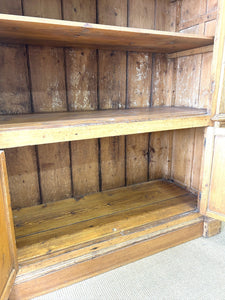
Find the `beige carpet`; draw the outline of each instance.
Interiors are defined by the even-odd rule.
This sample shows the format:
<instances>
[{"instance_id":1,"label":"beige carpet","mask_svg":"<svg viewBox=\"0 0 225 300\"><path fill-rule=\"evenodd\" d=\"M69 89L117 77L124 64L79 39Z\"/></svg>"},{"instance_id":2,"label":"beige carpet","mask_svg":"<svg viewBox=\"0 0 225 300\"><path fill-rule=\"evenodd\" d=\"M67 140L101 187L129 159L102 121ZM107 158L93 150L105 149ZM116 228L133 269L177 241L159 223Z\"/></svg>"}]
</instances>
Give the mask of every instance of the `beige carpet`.
<instances>
[{"instance_id":1,"label":"beige carpet","mask_svg":"<svg viewBox=\"0 0 225 300\"><path fill-rule=\"evenodd\" d=\"M44 296L35 298L35 300L100 300L123 300L127 299L131 300L138 299L143 300L148 299L155 300L173 300L180 299L185 300L189 299L208 300L225 300L225 229L223 225L222 233L209 239L201 238L162 252L117 269L51 293Z\"/></svg>"}]
</instances>

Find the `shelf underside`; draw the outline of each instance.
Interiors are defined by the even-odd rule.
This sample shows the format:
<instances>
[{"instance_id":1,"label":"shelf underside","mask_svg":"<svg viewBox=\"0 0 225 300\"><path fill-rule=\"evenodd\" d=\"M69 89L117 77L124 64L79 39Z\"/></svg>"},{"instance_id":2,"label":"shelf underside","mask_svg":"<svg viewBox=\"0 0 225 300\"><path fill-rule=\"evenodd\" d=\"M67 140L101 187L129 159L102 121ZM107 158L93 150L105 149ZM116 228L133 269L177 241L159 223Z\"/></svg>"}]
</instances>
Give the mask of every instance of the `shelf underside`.
<instances>
[{"instance_id":1,"label":"shelf underside","mask_svg":"<svg viewBox=\"0 0 225 300\"><path fill-rule=\"evenodd\" d=\"M134 134L149 132L188 128L209 126L210 121L210 117L205 109L198 109L183 107L154 107L150 108L125 109L121 110L105 110L85 112L46 113L40 114L12 115L4 115L0 116L0 141L1 149L15 147L69 141L115 136Z\"/></svg>"},{"instance_id":2,"label":"shelf underside","mask_svg":"<svg viewBox=\"0 0 225 300\"><path fill-rule=\"evenodd\" d=\"M197 197L184 189L172 183L161 180L154 181L88 195L78 200L73 198L51 203L21 209L13 211L14 217L18 254L18 259L20 267L19 277L26 277L26 273L33 272L40 269L45 269L49 272L51 266L59 264L63 261L69 265L79 263L154 237L155 235L178 229L181 226L202 222L202 217L197 211Z\"/></svg>"},{"instance_id":3,"label":"shelf underside","mask_svg":"<svg viewBox=\"0 0 225 300\"><path fill-rule=\"evenodd\" d=\"M169 53L196 48L213 44L213 37L208 37L200 35L187 34L163 31L106 25L77 22L31 17L17 16L4 14L0 14L0 39L5 42L9 42L39 45L48 45L68 47L85 47L104 48L130 50L142 50L153 52L158 52Z\"/></svg>"}]
</instances>

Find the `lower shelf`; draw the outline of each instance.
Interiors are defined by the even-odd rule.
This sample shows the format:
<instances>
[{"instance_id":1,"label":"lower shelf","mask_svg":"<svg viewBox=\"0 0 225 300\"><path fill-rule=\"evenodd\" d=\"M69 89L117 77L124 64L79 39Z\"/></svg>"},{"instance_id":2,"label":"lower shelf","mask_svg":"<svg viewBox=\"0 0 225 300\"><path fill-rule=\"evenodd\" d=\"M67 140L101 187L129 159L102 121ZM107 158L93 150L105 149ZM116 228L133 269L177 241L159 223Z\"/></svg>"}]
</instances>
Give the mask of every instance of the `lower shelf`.
<instances>
[{"instance_id":1,"label":"lower shelf","mask_svg":"<svg viewBox=\"0 0 225 300\"><path fill-rule=\"evenodd\" d=\"M20 268L13 291L16 300L18 296L28 297L40 294L95 275L168 248L202 235L203 227L203 217L197 212L197 197L173 183L160 180L145 183L116 189L86 196L78 200L72 198L52 203L22 209L14 211L14 216L18 253L18 257Z\"/></svg>"}]
</instances>

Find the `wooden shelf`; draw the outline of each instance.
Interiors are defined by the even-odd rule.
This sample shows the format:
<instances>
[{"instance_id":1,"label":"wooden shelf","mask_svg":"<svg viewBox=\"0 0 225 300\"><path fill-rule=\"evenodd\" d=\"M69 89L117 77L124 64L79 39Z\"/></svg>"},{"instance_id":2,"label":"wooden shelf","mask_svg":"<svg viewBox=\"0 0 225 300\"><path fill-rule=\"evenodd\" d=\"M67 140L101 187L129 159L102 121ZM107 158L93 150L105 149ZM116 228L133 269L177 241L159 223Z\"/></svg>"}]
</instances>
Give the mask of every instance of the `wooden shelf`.
<instances>
[{"instance_id":1,"label":"wooden shelf","mask_svg":"<svg viewBox=\"0 0 225 300\"><path fill-rule=\"evenodd\" d=\"M11 43L18 43L38 45L47 45L69 47L85 47L119 49L128 50L158 52L169 53L191 49L205 46L213 44L213 37L208 37L200 35L187 34L163 31L105 25L49 19L44 18L30 17L0 14L0 37L1 41Z\"/></svg>"},{"instance_id":2,"label":"wooden shelf","mask_svg":"<svg viewBox=\"0 0 225 300\"><path fill-rule=\"evenodd\" d=\"M42 144L69 141L104 137L135 134L149 132L208 126L210 121L210 117L207 113L205 109L198 109L182 107L153 107L151 108L123 109L124 110L107 110L84 112L49 113L37 114L15 115L4 115L0 116L0 144L2 149L6 148Z\"/></svg>"},{"instance_id":3,"label":"wooden shelf","mask_svg":"<svg viewBox=\"0 0 225 300\"><path fill-rule=\"evenodd\" d=\"M167 233L190 225L202 223L203 217L197 212L197 197L186 190L170 182L159 180L149 182L88 195L78 200L73 198L41 205L21 209L13 211L20 269L17 282L27 280L29 276L40 276L40 272L52 272L54 268L59 269L56 265L65 262L63 267L80 263L119 249L154 238L159 235L163 236ZM169 248L172 244L172 240L166 240ZM202 225L200 229L199 237L202 233Z\"/></svg>"}]
</instances>

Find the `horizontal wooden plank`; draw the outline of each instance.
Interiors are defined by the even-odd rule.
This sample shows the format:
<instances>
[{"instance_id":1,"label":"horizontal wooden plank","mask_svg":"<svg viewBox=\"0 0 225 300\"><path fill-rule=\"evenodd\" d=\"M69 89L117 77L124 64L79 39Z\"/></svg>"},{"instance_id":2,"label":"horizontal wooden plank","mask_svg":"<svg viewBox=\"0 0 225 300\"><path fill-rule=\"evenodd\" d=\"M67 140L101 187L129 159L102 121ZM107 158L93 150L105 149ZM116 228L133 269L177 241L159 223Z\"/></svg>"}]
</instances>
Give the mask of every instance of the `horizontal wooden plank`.
<instances>
[{"instance_id":1,"label":"horizontal wooden plank","mask_svg":"<svg viewBox=\"0 0 225 300\"><path fill-rule=\"evenodd\" d=\"M217 10L212 12L211 12L201 15L196 18L190 20L182 23L178 26L178 31L183 30L187 28L189 28L193 26L199 25L201 23L208 22L216 19L218 14Z\"/></svg>"},{"instance_id":2,"label":"horizontal wooden plank","mask_svg":"<svg viewBox=\"0 0 225 300\"><path fill-rule=\"evenodd\" d=\"M152 107L150 108L144 108L100 111L78 112L54 113L33 114L21 115L4 115L0 116L0 144L2 149L7 148L50 143L106 137L125 135L142 133L167 130L208 126L210 122L210 117L205 109L198 109L183 107Z\"/></svg>"},{"instance_id":3,"label":"horizontal wooden plank","mask_svg":"<svg viewBox=\"0 0 225 300\"><path fill-rule=\"evenodd\" d=\"M86 254L86 247L91 246L96 251L99 247L100 242L108 241L125 236L129 236L132 232L143 230L147 227L152 228L165 219L169 219L188 212L195 212L197 205L197 197L172 183L160 180L149 182L93 194L82 198L78 201L71 199L60 201L46 205L41 205L14 211L14 219L16 230L16 234L19 263L53 253L63 252L76 248L80 256ZM97 248L93 246L97 243Z\"/></svg>"},{"instance_id":4,"label":"horizontal wooden plank","mask_svg":"<svg viewBox=\"0 0 225 300\"><path fill-rule=\"evenodd\" d=\"M91 243L83 248L74 247L51 253L44 255L44 259L36 258L22 261L20 258L20 268L18 274L17 282L22 282L28 278L38 276L41 272L45 273L51 270L55 270L57 264L64 261L64 266L70 266L75 262L79 262L87 258L91 259L97 255L110 252L114 249L115 250L138 241L145 240L153 237L181 227L185 225L189 225L199 220L203 220L203 216L196 212L191 211L184 213L168 218L163 218L153 223L149 223L139 227L138 230L130 230L129 234L121 234L114 235L113 239L104 239L95 244Z\"/></svg>"},{"instance_id":5,"label":"horizontal wooden plank","mask_svg":"<svg viewBox=\"0 0 225 300\"><path fill-rule=\"evenodd\" d=\"M216 114L216 116L215 114L211 120L216 122L216 121L220 122L224 122L225 120L225 114Z\"/></svg>"},{"instance_id":6,"label":"horizontal wooden plank","mask_svg":"<svg viewBox=\"0 0 225 300\"><path fill-rule=\"evenodd\" d=\"M206 53L214 51L213 50L213 45L211 45L203 47L187 50L174 53L168 54L168 58L175 58L187 56L198 54Z\"/></svg>"},{"instance_id":7,"label":"horizontal wooden plank","mask_svg":"<svg viewBox=\"0 0 225 300\"><path fill-rule=\"evenodd\" d=\"M86 47L105 48L109 47L118 49L122 48L125 50L147 50L153 52L161 52L168 53L200 47L213 44L213 37L208 37L201 35L185 34L181 33L135 28L95 24L51 19L0 14L0 39L5 42L12 42L38 45L43 44L68 47L79 46Z\"/></svg>"},{"instance_id":8,"label":"horizontal wooden plank","mask_svg":"<svg viewBox=\"0 0 225 300\"><path fill-rule=\"evenodd\" d=\"M49 270L47 274L40 273L37 278L28 277L26 281L22 282L16 281L11 294L11 299L28 299L56 289L64 287L68 285L91 277L121 266L139 259L169 248L191 240L200 237L203 231L203 220L199 220L194 223L172 230L152 238L121 248L116 251L97 256L93 258L80 263L75 263L66 268L63 264L59 264L54 271Z\"/></svg>"}]
</instances>

